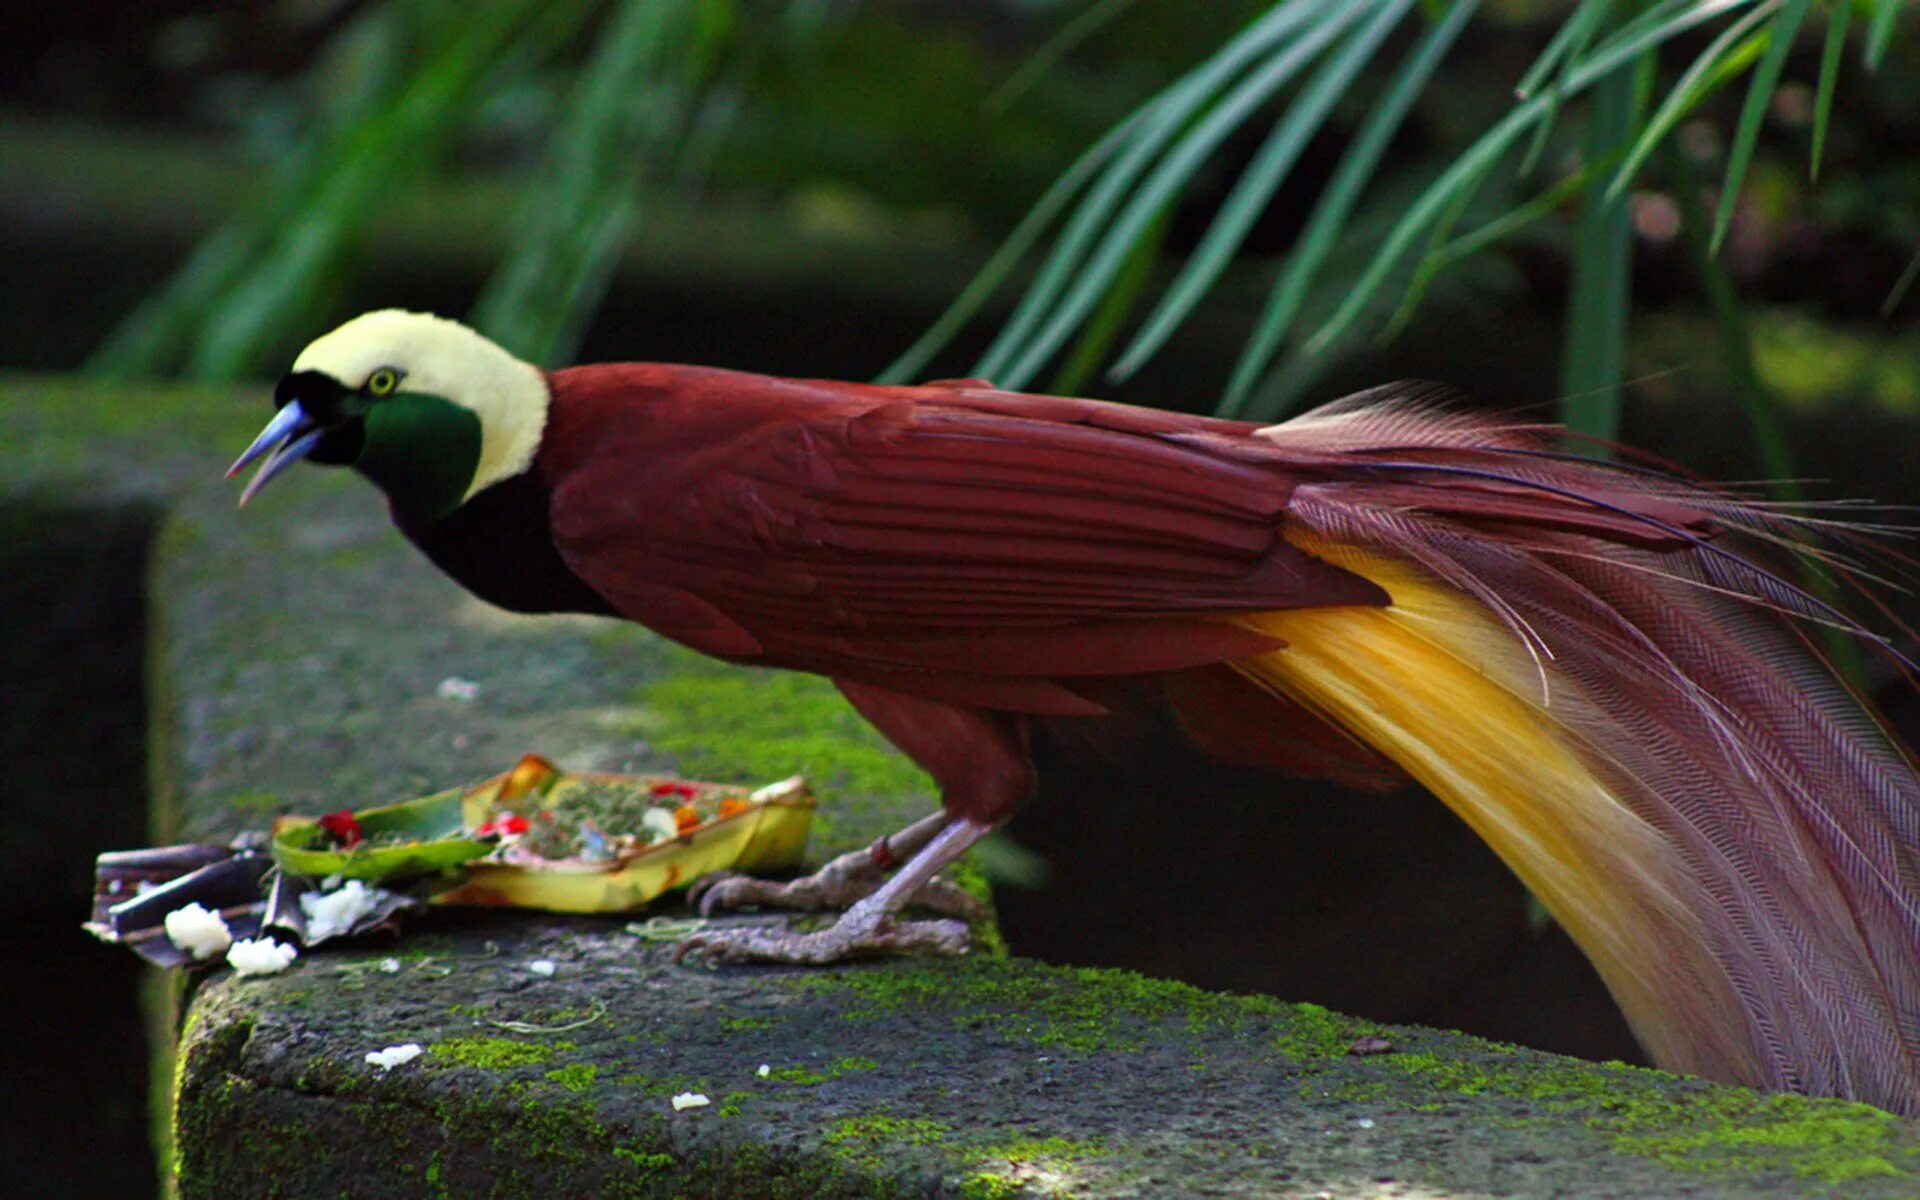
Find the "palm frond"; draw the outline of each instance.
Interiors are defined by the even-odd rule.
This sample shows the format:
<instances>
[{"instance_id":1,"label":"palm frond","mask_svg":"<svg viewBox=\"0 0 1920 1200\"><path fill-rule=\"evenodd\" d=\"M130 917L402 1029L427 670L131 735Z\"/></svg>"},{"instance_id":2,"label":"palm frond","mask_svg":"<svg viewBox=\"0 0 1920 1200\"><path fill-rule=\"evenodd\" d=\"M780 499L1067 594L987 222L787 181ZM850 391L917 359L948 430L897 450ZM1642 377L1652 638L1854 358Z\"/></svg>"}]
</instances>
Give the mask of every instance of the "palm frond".
<instances>
[{"instance_id":1,"label":"palm frond","mask_svg":"<svg viewBox=\"0 0 1920 1200\"><path fill-rule=\"evenodd\" d=\"M1866 48L1866 64L1869 70L1878 70L1892 39L1903 0L1876 0ZM1841 0L1845 4L1851 0Z\"/></svg>"},{"instance_id":2,"label":"palm frond","mask_svg":"<svg viewBox=\"0 0 1920 1200\"><path fill-rule=\"evenodd\" d=\"M1649 119L1607 185L1607 197L1616 198L1632 186L1649 156L1664 143L1679 123L1721 87L1749 67L1769 41L1766 31L1755 32L1779 5L1763 4L1739 19L1714 38L1679 77L1659 107Z\"/></svg>"},{"instance_id":3,"label":"palm frond","mask_svg":"<svg viewBox=\"0 0 1920 1200\"><path fill-rule=\"evenodd\" d=\"M1279 263L1275 283L1225 386L1219 411L1232 415L1252 408L1277 370L1299 379L1308 360L1325 360L1366 329L1398 329L1440 272L1559 212L1570 199L1607 219L1575 232L1575 265L1621 259L1631 244L1626 203L1650 159L1703 104L1745 74L1751 77L1730 145L1714 240L1725 235L1761 129L1812 0L1656 0L1636 7L1596 0L1575 3L1518 82L1513 104L1469 139L1398 213L1360 269L1341 278L1336 303L1319 304L1327 260L1366 199L1379 191L1388 148L1479 7L1474 0L1413 5L1377 0L1341 5L1281 0L1102 139L1045 195L963 296L885 377L904 379L948 343L1045 240L1038 267L974 372L1023 386L1095 319L1102 334L1073 344L1077 377L1091 346L1110 343L1114 306L1104 306L1158 217L1191 189L1226 138L1280 102L1258 150L1230 187L1190 254L1155 295L1107 374L1116 381L1132 375L1159 354L1224 278L1257 221L1285 185L1306 142L1325 128L1337 103L1382 64L1383 50L1409 18L1425 23L1413 45L1382 79L1301 232ZM1641 62L1651 87L1662 48L1718 24L1706 47L1656 92L1636 91L1629 121L1601 152L1590 142L1581 162L1462 236L1453 230L1488 180L1528 177L1566 105L1585 104L1590 130L1601 107L1625 102L1602 83ZM1604 270L1570 294L1569 323L1617 347L1631 300L1621 275ZM1591 355L1582 333L1568 343L1568 391L1595 396L1597 408L1572 413L1583 425L1606 429L1617 401L1618 354ZM1823 147L1846 24L1842 3L1828 24L1815 115L1815 163ZM1877 65L1899 6L1875 3L1866 57Z\"/></svg>"},{"instance_id":4,"label":"palm frond","mask_svg":"<svg viewBox=\"0 0 1920 1200\"><path fill-rule=\"evenodd\" d=\"M1381 43L1406 15L1410 3L1383 4L1373 20L1354 33L1302 90L1298 100L1289 106L1229 195L1194 252L1113 370L1114 378L1125 378L1153 355L1216 282L1305 149L1309 140L1321 129L1333 107L1378 50Z\"/></svg>"},{"instance_id":5,"label":"palm frond","mask_svg":"<svg viewBox=\"0 0 1920 1200\"><path fill-rule=\"evenodd\" d=\"M1772 99L1793 40L1811 5L1811 0L1788 0L1784 5L1763 5L1760 11L1777 10L1779 14L1767 30L1769 44L1749 86L1729 155L1719 208L1716 214L1710 247L1716 254L1730 226L1744 179L1756 145L1761 122Z\"/></svg>"},{"instance_id":6,"label":"palm frond","mask_svg":"<svg viewBox=\"0 0 1920 1200\"><path fill-rule=\"evenodd\" d=\"M373 14L399 54L345 105L338 123L321 129L262 194L199 247L168 284L128 317L95 355L89 368L108 374L157 374L180 367L194 379L232 379L262 369L271 350L311 322L316 302L328 295L346 267L346 252L387 196L439 154L469 113L474 99L496 72L546 52L577 29L590 7L582 0L559 4L517 0L466 12L435 4L401 3Z\"/></svg>"},{"instance_id":7,"label":"palm frond","mask_svg":"<svg viewBox=\"0 0 1920 1200\"><path fill-rule=\"evenodd\" d=\"M1430 29L1397 72L1395 82L1367 114L1316 205L1275 286L1236 367L1220 407L1222 415L1237 415L1246 405L1254 387L1267 370L1349 220L1358 201L1374 175L1390 143L1422 91L1478 7L1478 0L1459 0L1445 19Z\"/></svg>"},{"instance_id":8,"label":"palm frond","mask_svg":"<svg viewBox=\"0 0 1920 1200\"><path fill-rule=\"evenodd\" d=\"M1064 226L1054 248L1003 329L973 370L1012 389L1022 386L1069 337L1126 258L1128 244L1181 189L1223 140L1324 50L1349 26L1384 0L1331 3L1326 0L1284 0L1262 20L1160 96L1125 147L1101 175Z\"/></svg>"},{"instance_id":9,"label":"palm frond","mask_svg":"<svg viewBox=\"0 0 1920 1200\"><path fill-rule=\"evenodd\" d=\"M1810 157L1810 177L1818 180L1831 120L1833 104L1848 26L1854 6L1849 1L1833 4L1823 49L1813 115L1812 147Z\"/></svg>"},{"instance_id":10,"label":"palm frond","mask_svg":"<svg viewBox=\"0 0 1920 1200\"><path fill-rule=\"evenodd\" d=\"M570 356L611 275L618 253L638 219L641 183L650 170L663 172L698 86L711 64L725 30L701 21L699 0L625 0L613 14L577 83L539 180L516 216L509 251L477 303L471 318L477 327L526 360L556 365Z\"/></svg>"},{"instance_id":11,"label":"palm frond","mask_svg":"<svg viewBox=\"0 0 1920 1200\"><path fill-rule=\"evenodd\" d=\"M1550 95L1549 111L1536 128L1532 142L1520 169L1521 174L1531 176L1543 154L1558 118L1565 77L1573 63L1577 62L1612 11L1614 0L1583 0L1579 7L1552 40L1539 59L1515 89L1516 98L1522 100L1532 98L1547 74L1558 68L1556 83Z\"/></svg>"},{"instance_id":12,"label":"palm frond","mask_svg":"<svg viewBox=\"0 0 1920 1200\"><path fill-rule=\"evenodd\" d=\"M1564 328L1561 380L1561 416L1568 428L1604 444L1616 438L1619 421L1619 390L1624 374L1627 325L1631 303L1632 229L1631 196L1596 188L1583 193L1572 248L1572 269ZM1651 60L1644 58L1621 66L1600 83L1587 114L1585 152L1589 161L1601 161L1630 145L1640 121L1644 94L1640 79Z\"/></svg>"}]
</instances>

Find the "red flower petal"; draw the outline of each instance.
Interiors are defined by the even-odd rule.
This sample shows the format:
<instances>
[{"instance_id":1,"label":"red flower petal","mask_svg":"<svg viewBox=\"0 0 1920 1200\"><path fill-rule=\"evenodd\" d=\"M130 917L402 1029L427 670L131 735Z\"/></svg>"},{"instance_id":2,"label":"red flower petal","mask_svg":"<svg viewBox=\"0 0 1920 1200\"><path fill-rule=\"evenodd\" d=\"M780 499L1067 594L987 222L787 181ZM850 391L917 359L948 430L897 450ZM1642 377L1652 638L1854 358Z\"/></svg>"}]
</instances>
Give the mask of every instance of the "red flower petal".
<instances>
[{"instance_id":1,"label":"red flower petal","mask_svg":"<svg viewBox=\"0 0 1920 1200\"><path fill-rule=\"evenodd\" d=\"M365 839L358 821L350 810L341 810L318 818L317 825L348 849Z\"/></svg>"}]
</instances>

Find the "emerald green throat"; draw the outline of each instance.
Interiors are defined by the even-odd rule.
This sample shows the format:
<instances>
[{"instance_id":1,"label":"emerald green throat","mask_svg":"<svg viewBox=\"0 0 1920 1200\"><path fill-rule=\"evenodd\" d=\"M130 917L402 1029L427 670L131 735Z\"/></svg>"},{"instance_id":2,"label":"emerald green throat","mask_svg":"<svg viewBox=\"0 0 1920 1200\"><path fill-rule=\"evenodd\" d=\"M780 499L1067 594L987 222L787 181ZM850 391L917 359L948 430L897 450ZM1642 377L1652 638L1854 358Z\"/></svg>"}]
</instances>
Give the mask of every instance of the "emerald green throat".
<instances>
[{"instance_id":1,"label":"emerald green throat","mask_svg":"<svg viewBox=\"0 0 1920 1200\"><path fill-rule=\"evenodd\" d=\"M354 466L387 494L396 511L414 520L435 520L460 506L477 472L482 446L482 427L478 416L469 409L436 395L400 392L371 404L364 415L364 444Z\"/></svg>"}]
</instances>

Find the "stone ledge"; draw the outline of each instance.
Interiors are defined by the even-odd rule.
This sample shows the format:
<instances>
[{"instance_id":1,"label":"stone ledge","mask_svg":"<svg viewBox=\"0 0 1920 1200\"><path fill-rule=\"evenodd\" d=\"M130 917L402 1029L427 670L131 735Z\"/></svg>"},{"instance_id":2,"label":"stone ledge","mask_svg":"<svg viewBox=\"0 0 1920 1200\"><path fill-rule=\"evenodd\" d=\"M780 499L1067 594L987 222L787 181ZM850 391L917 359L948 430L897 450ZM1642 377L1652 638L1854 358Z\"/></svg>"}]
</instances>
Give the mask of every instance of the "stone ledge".
<instances>
[{"instance_id":1,"label":"stone ledge","mask_svg":"<svg viewBox=\"0 0 1920 1200\"><path fill-rule=\"evenodd\" d=\"M618 922L445 914L397 945L316 953L279 979L240 982L218 972L192 996L172 1089L180 1195L975 1195L1906 1195L1920 1166L1916 1126L1852 1104L1761 1096L1627 1068L1603 1067L1431 1031L1374 1027L1308 1007L1216 995L1117 972L1072 971L992 958L821 971L680 969ZM293 811L357 805L488 773L534 749L578 767L674 767L718 779L812 769L831 796L816 855L859 844L925 806L916 778L820 684L712 666L634 630L595 622L510 619L462 598L386 529L377 496L346 478L299 472L241 517L216 481L224 453L250 433L260 409L201 392L151 399L19 379L0 392L11 498L46 489L169 506L152 573L156 838L218 836ZM382 1075L364 1053L409 1040L430 1047L422 1059ZM453 674L481 685L473 704L438 699L435 684ZM704 1090L712 1105L674 1114L669 1097ZM1393 1053L1349 1056L1360 1036L1384 1037ZM560 965L552 980L524 969L535 957Z\"/></svg>"},{"instance_id":2,"label":"stone ledge","mask_svg":"<svg viewBox=\"0 0 1920 1200\"><path fill-rule=\"evenodd\" d=\"M1915 1143L1890 1117L1853 1106L1764 1098L1634 1069L1598 1067L1431 1031L1374 1027L1307 1006L1214 994L1118 972L1055 969L1017 960L871 965L832 971L691 970L611 923L471 920L407 939L398 974L374 969L380 954L319 954L284 978L215 982L196 1000L179 1094L184 1195L492 1195L777 1196L1526 1195L1693 1196L1821 1193L1844 1184L1848 1196L1910 1193L1911 1183L1884 1176ZM427 1048L421 1059L384 1073L361 1060L365 1051L410 1040ZM1395 1052L1355 1057L1347 1048L1363 1035L1389 1038ZM675 1113L672 1096L703 1093L711 1104ZM526 970L539 957L559 966L551 980Z\"/></svg>"}]
</instances>

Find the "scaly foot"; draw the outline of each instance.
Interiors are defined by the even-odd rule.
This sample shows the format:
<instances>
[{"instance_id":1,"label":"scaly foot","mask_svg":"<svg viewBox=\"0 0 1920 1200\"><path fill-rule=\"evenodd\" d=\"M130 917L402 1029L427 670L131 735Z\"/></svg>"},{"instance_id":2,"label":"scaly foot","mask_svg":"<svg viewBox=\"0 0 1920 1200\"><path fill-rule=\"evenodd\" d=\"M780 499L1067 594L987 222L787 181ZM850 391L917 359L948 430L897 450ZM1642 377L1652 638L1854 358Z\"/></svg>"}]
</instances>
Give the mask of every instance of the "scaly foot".
<instances>
[{"instance_id":1,"label":"scaly foot","mask_svg":"<svg viewBox=\"0 0 1920 1200\"><path fill-rule=\"evenodd\" d=\"M706 931L689 936L675 948L676 962L690 957L712 964L753 962L820 965L851 958L877 955L925 953L956 955L965 953L971 943L968 927L959 920L899 921L877 912L868 915L873 919L858 919L858 905L828 929L804 933L758 925Z\"/></svg>"},{"instance_id":2,"label":"scaly foot","mask_svg":"<svg viewBox=\"0 0 1920 1200\"><path fill-rule=\"evenodd\" d=\"M716 872L697 881L689 891L689 900L704 917L718 911L754 906L814 911L833 908L849 908L877 891L905 857L912 857L948 822L943 814L937 814L895 835L879 839L870 847L838 856L810 875L784 883L764 880L734 872ZM951 882L936 876L923 883L906 901L946 916L969 920L984 916L984 907L975 897Z\"/></svg>"},{"instance_id":3,"label":"scaly foot","mask_svg":"<svg viewBox=\"0 0 1920 1200\"><path fill-rule=\"evenodd\" d=\"M732 872L716 872L700 879L689 891L689 899L702 916L754 906L809 911L849 907L875 892L887 878L888 871L875 863L866 849L832 859L815 873L783 883ZM948 917L973 920L983 914L983 905L974 896L944 878L934 877L913 894L908 902Z\"/></svg>"},{"instance_id":4,"label":"scaly foot","mask_svg":"<svg viewBox=\"0 0 1920 1200\"><path fill-rule=\"evenodd\" d=\"M968 946L969 932L964 922L953 920L899 921L897 911L933 883L936 874L992 828L988 824L938 814L856 855L842 856L819 873L825 876L850 859L864 859L876 873L889 869L896 851L912 856L894 874L855 903L833 927L808 934L756 926L699 933L682 942L676 950L676 962L693 953L712 963L752 961L818 965L860 955L903 953L962 954ZM864 878L867 867L856 862L839 867L837 874ZM704 912L715 899L711 889L699 899Z\"/></svg>"}]
</instances>

